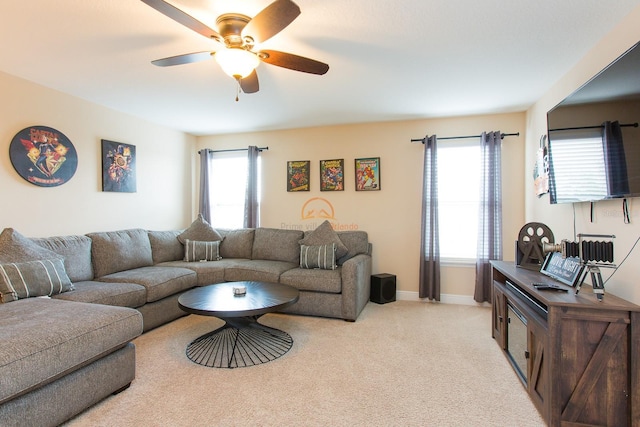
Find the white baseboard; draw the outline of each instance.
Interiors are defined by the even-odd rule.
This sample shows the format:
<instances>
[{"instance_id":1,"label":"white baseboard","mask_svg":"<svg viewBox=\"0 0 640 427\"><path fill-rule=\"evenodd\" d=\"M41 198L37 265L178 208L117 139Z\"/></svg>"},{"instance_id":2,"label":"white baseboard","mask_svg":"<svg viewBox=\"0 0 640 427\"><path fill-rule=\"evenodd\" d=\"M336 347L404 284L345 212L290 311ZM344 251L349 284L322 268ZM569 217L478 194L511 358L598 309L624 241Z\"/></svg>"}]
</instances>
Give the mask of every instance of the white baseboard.
<instances>
[{"instance_id":1,"label":"white baseboard","mask_svg":"<svg viewBox=\"0 0 640 427\"><path fill-rule=\"evenodd\" d=\"M491 305L487 302L479 303L474 300L472 296L452 294L441 294L440 301L439 303L448 304L465 305L480 306L484 306L488 307ZM418 292L408 291L397 291L396 296L397 300L419 301L424 302L436 302L427 299L419 298Z\"/></svg>"}]
</instances>

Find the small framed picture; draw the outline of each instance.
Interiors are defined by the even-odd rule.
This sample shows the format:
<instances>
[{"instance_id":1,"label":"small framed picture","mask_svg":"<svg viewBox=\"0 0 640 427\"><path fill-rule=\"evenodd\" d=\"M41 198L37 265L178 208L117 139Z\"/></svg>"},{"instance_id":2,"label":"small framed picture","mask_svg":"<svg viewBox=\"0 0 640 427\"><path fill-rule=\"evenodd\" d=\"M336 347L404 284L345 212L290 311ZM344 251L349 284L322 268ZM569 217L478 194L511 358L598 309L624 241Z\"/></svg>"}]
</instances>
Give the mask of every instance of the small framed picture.
<instances>
[{"instance_id":1,"label":"small framed picture","mask_svg":"<svg viewBox=\"0 0 640 427\"><path fill-rule=\"evenodd\" d=\"M136 192L136 147L133 145L106 140L102 139L102 176L103 192L128 192L132 193Z\"/></svg>"},{"instance_id":2,"label":"small framed picture","mask_svg":"<svg viewBox=\"0 0 640 427\"><path fill-rule=\"evenodd\" d=\"M565 257L564 259L560 252L550 252L546 257L540 270L541 273L570 286L576 286L581 277L584 267L584 266L578 257Z\"/></svg>"},{"instance_id":3,"label":"small framed picture","mask_svg":"<svg viewBox=\"0 0 640 427\"><path fill-rule=\"evenodd\" d=\"M287 191L289 192L310 191L310 161L287 161Z\"/></svg>"},{"instance_id":4,"label":"small framed picture","mask_svg":"<svg viewBox=\"0 0 640 427\"><path fill-rule=\"evenodd\" d=\"M344 159L334 159L330 160L320 160L320 191L344 191Z\"/></svg>"},{"instance_id":5,"label":"small framed picture","mask_svg":"<svg viewBox=\"0 0 640 427\"><path fill-rule=\"evenodd\" d=\"M365 158L355 159L355 183L356 191L377 191L381 189L380 174L380 160L379 156L374 158Z\"/></svg>"}]
</instances>

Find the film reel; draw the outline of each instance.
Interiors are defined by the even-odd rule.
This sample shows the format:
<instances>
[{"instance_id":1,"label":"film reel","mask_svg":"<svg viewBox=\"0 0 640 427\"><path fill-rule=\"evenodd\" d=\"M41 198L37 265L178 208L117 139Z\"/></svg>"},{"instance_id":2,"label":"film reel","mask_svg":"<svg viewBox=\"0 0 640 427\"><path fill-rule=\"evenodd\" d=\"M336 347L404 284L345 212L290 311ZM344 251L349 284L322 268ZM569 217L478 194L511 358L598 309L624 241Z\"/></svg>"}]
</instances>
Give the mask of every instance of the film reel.
<instances>
[{"instance_id":1,"label":"film reel","mask_svg":"<svg viewBox=\"0 0 640 427\"><path fill-rule=\"evenodd\" d=\"M544 260L545 256L543 249L543 244L554 243L554 238L553 233L544 223L532 222L524 225L521 229L518 235L518 240L516 246L516 258L517 264L521 267L527 268L535 270L539 270Z\"/></svg>"}]
</instances>

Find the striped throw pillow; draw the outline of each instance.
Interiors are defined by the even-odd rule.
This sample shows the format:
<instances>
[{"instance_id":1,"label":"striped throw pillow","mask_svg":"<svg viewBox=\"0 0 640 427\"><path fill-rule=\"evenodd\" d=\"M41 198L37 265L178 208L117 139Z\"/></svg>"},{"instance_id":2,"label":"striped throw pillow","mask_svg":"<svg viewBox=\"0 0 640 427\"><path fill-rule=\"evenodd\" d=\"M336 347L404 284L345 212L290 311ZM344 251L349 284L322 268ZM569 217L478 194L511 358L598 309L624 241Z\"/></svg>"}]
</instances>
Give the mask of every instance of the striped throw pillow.
<instances>
[{"instance_id":1,"label":"striped throw pillow","mask_svg":"<svg viewBox=\"0 0 640 427\"><path fill-rule=\"evenodd\" d=\"M190 262L201 261L216 261L222 259L220 256L219 249L220 241L198 241L186 239L184 244L185 254L184 261Z\"/></svg>"},{"instance_id":2,"label":"striped throw pillow","mask_svg":"<svg viewBox=\"0 0 640 427\"><path fill-rule=\"evenodd\" d=\"M313 246L301 245L300 258L300 267L306 269L319 269L334 270L337 268L336 261L336 243L325 245L321 245Z\"/></svg>"},{"instance_id":3,"label":"striped throw pillow","mask_svg":"<svg viewBox=\"0 0 640 427\"><path fill-rule=\"evenodd\" d=\"M16 263L8 263L0 264L0 302L5 303L25 298L43 296L49 296L73 290L74 288L65 270L62 259L49 259L47 260L39 260Z\"/></svg>"}]
</instances>

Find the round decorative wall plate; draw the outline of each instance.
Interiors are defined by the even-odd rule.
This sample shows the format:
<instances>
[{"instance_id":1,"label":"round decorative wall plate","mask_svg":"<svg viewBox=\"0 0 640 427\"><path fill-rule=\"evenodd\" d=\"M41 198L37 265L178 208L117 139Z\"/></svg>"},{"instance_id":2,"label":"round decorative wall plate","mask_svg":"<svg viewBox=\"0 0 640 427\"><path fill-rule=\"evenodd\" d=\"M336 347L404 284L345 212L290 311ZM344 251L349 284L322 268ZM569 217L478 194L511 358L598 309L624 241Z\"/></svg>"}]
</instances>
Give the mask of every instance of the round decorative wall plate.
<instances>
[{"instance_id":1,"label":"round decorative wall plate","mask_svg":"<svg viewBox=\"0 0 640 427\"><path fill-rule=\"evenodd\" d=\"M61 131L45 126L30 126L17 133L12 140L9 149L10 160L17 173L25 180L35 185L43 187L52 187L62 185L71 179L77 168L77 153L72 143Z\"/></svg>"}]
</instances>

